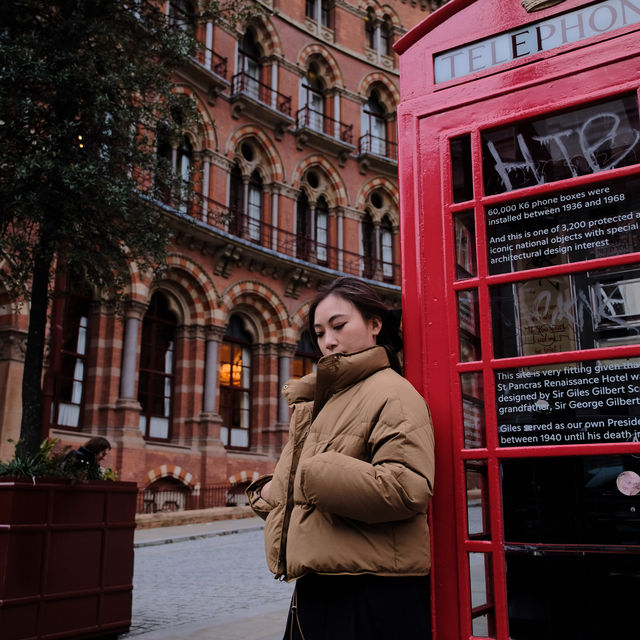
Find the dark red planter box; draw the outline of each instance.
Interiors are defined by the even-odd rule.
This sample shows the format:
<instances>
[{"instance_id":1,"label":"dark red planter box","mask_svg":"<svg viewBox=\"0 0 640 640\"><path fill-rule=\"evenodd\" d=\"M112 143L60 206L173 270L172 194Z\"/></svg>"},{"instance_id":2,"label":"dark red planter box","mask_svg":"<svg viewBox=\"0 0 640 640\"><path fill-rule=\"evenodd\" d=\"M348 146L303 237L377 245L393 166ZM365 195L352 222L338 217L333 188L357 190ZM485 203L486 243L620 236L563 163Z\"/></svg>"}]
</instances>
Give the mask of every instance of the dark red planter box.
<instances>
[{"instance_id":1,"label":"dark red planter box","mask_svg":"<svg viewBox=\"0 0 640 640\"><path fill-rule=\"evenodd\" d=\"M128 631L131 621L132 584L134 555L133 548L137 487L136 483L100 481L83 484L39 480L34 484L29 481L0 481L0 637L4 640L60 639L109 637Z\"/></svg>"}]
</instances>

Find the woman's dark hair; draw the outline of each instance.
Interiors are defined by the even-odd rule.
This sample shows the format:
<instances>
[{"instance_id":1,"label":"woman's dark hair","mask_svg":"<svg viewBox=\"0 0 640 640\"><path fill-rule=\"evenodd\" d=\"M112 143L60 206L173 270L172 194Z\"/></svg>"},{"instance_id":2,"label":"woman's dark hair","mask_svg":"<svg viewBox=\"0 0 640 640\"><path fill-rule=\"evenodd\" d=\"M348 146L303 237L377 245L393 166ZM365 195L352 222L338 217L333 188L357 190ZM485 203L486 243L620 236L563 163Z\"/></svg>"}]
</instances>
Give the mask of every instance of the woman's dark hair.
<instances>
[{"instance_id":1,"label":"woman's dark hair","mask_svg":"<svg viewBox=\"0 0 640 640\"><path fill-rule=\"evenodd\" d=\"M100 453L103 451L110 450L111 448L110 442L104 437L96 436L98 437L93 437L83 444L83 447L95 455Z\"/></svg>"},{"instance_id":2,"label":"woman's dark hair","mask_svg":"<svg viewBox=\"0 0 640 640\"><path fill-rule=\"evenodd\" d=\"M331 294L339 296L353 304L367 321L376 318L380 319L382 326L377 338L377 344L385 348L387 352L391 366L395 371L402 375L402 368L398 356L403 347L403 343L400 331L400 310L388 309L373 287L357 278L351 277L339 277L321 290L312 302L309 311L308 323L309 333L314 344L317 349L318 345L314 327L316 307Z\"/></svg>"}]
</instances>

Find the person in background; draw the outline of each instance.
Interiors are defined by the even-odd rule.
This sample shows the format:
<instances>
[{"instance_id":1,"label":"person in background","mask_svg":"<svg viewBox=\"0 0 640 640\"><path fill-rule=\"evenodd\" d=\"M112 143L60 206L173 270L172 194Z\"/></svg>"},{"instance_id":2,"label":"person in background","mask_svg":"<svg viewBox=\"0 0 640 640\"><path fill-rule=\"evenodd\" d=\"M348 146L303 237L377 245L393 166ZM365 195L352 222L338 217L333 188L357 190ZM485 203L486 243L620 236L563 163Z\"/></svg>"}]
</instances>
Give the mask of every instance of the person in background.
<instances>
[{"instance_id":1,"label":"person in background","mask_svg":"<svg viewBox=\"0 0 640 640\"><path fill-rule=\"evenodd\" d=\"M68 453L65 460L65 467L74 467L74 470L86 470L88 478L92 478L96 479L101 477L101 468L100 464L105 458L111 448L110 442L104 437L97 436L89 439L81 446L77 450L73 450Z\"/></svg>"},{"instance_id":2,"label":"person in background","mask_svg":"<svg viewBox=\"0 0 640 640\"><path fill-rule=\"evenodd\" d=\"M434 444L430 414L423 398L402 375L397 353L402 346L396 320L371 286L355 278L343 277L334 281L315 298L309 310L309 329L322 354L315 373L284 384L283 393L293 408L288 441L273 474L261 477L246 489L253 510L265 520L265 545L268 566L277 578L296 582L285 635L285 640L424 640L430 637L429 573L430 551L427 510L433 492Z\"/></svg>"}]
</instances>

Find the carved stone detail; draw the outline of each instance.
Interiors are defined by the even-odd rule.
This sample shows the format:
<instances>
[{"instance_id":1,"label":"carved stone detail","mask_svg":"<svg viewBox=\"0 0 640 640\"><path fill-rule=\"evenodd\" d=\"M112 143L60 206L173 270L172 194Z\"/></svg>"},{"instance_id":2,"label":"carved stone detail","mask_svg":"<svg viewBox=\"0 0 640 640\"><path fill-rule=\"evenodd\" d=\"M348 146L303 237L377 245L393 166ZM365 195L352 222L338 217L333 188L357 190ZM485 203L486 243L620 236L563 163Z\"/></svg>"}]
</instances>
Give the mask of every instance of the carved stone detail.
<instances>
[{"instance_id":1,"label":"carved stone detail","mask_svg":"<svg viewBox=\"0 0 640 640\"><path fill-rule=\"evenodd\" d=\"M296 267L289 272L285 278L284 282L285 286L285 296L291 297L295 299L299 297L301 289L309 285L310 281L310 272L300 267Z\"/></svg>"},{"instance_id":2,"label":"carved stone detail","mask_svg":"<svg viewBox=\"0 0 640 640\"><path fill-rule=\"evenodd\" d=\"M26 332L11 330L0 332L0 360L11 360L23 363L25 359L27 336Z\"/></svg>"}]
</instances>

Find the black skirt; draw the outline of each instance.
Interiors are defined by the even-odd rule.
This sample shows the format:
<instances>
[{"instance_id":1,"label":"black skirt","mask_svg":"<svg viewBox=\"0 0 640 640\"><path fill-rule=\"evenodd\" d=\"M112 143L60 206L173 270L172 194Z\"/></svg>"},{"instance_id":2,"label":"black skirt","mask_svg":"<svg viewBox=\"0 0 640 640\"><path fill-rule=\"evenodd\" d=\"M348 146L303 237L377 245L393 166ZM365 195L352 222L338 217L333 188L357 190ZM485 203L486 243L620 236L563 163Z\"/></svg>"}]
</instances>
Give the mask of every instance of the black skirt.
<instances>
[{"instance_id":1,"label":"black skirt","mask_svg":"<svg viewBox=\"0 0 640 640\"><path fill-rule=\"evenodd\" d=\"M372 575L324 575L310 574L299 579L296 584L283 640L431 640L429 577L384 577Z\"/></svg>"}]
</instances>

